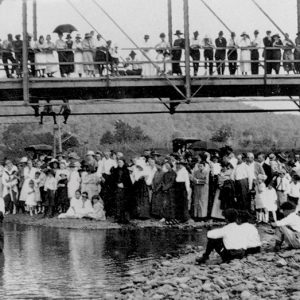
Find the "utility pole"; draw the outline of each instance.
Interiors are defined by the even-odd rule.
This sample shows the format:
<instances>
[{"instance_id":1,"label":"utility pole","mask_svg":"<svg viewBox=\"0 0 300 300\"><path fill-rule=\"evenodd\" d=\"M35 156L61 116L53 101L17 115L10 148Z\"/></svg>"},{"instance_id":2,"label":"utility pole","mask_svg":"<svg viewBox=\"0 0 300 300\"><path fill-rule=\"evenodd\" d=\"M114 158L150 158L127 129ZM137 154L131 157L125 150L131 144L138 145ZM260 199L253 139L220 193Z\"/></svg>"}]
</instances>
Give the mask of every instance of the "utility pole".
<instances>
[{"instance_id":1,"label":"utility pole","mask_svg":"<svg viewBox=\"0 0 300 300\"><path fill-rule=\"evenodd\" d=\"M300 32L300 0L297 0L297 20L298 28L298 32Z\"/></svg>"},{"instance_id":2,"label":"utility pole","mask_svg":"<svg viewBox=\"0 0 300 300\"><path fill-rule=\"evenodd\" d=\"M61 126L59 122L58 123L58 149L59 153L62 153L62 145Z\"/></svg>"},{"instance_id":3,"label":"utility pole","mask_svg":"<svg viewBox=\"0 0 300 300\"><path fill-rule=\"evenodd\" d=\"M33 37L34 41L37 41L37 5L36 0L33 0Z\"/></svg>"},{"instance_id":4,"label":"utility pole","mask_svg":"<svg viewBox=\"0 0 300 300\"><path fill-rule=\"evenodd\" d=\"M56 147L57 149L56 137L56 133L57 129L56 125L54 125L53 130L53 158L55 158L57 154Z\"/></svg>"},{"instance_id":5,"label":"utility pole","mask_svg":"<svg viewBox=\"0 0 300 300\"><path fill-rule=\"evenodd\" d=\"M189 36L190 38L189 27L189 6L188 1L190 0L183 0L184 16L184 26L185 46L185 66L186 86L186 96L188 100L188 102L190 102L191 94L191 85L190 66L190 41Z\"/></svg>"},{"instance_id":6,"label":"utility pole","mask_svg":"<svg viewBox=\"0 0 300 300\"><path fill-rule=\"evenodd\" d=\"M23 0L22 7L23 28L23 43L22 52L23 58L22 62L23 70L23 99L25 103L25 105L28 105L29 101L29 84L28 65L28 48L27 43L28 45L27 39L28 41L27 32L27 0Z\"/></svg>"},{"instance_id":7,"label":"utility pole","mask_svg":"<svg viewBox=\"0 0 300 300\"><path fill-rule=\"evenodd\" d=\"M172 47L173 43L173 34L172 17L172 3L171 1L173 0L168 0L168 36L169 42ZM297 0L299 1L300 1L300 0Z\"/></svg>"}]
</instances>

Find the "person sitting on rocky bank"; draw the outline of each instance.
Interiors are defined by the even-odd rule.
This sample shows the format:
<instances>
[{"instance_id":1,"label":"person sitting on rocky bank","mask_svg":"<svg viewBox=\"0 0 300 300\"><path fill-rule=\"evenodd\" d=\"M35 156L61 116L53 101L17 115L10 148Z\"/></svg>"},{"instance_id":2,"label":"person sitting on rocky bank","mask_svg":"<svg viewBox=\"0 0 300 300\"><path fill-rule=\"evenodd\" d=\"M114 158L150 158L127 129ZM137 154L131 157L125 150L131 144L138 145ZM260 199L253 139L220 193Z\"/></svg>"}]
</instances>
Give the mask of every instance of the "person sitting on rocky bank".
<instances>
[{"instance_id":1,"label":"person sitting on rocky bank","mask_svg":"<svg viewBox=\"0 0 300 300\"><path fill-rule=\"evenodd\" d=\"M284 216L284 218L279 221L272 223L271 225L276 228L275 235L276 233L276 238L275 251L279 251L281 248L284 241L288 244L288 246L292 248L299 249L300 247L300 215L296 208L294 204L290 202L286 202L281 205L281 210Z\"/></svg>"},{"instance_id":2,"label":"person sitting on rocky bank","mask_svg":"<svg viewBox=\"0 0 300 300\"><path fill-rule=\"evenodd\" d=\"M253 219L251 215L246 211L239 211L238 213L238 217L240 225L246 237L247 241L246 255L253 254L255 254L261 252L261 241L259 233L256 227L253 223Z\"/></svg>"},{"instance_id":3,"label":"person sitting on rocky bank","mask_svg":"<svg viewBox=\"0 0 300 300\"><path fill-rule=\"evenodd\" d=\"M199 264L205 263L209 258L209 256L214 249L221 257L223 262L228 262L234 259L242 259L245 255L246 250L247 246L247 237L245 234L245 229L237 224L238 216L238 212L234 209L228 209L223 212L225 218L228 223L227 225L221 228L215 229L208 231L207 236L208 240L205 253L204 252L203 256L196 259L196 263Z\"/></svg>"}]
</instances>

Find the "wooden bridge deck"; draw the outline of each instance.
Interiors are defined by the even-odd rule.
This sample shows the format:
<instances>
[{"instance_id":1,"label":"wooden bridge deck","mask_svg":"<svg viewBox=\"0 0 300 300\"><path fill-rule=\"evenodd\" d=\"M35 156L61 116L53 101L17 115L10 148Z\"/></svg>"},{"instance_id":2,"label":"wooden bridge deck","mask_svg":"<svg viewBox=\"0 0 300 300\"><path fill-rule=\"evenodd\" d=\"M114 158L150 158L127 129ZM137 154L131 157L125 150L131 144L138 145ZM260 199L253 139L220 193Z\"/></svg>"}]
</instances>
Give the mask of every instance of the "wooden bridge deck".
<instances>
[{"instance_id":1,"label":"wooden bridge deck","mask_svg":"<svg viewBox=\"0 0 300 300\"><path fill-rule=\"evenodd\" d=\"M56 100L61 99L104 99L111 98L115 99L128 98L159 98L182 99L182 97L164 77L132 77L86 78L29 78L29 85L30 96L32 100L44 99ZM192 77L191 86L193 94L201 87L195 97L221 97L266 96L300 96L300 75L269 75L266 77L263 75L252 75L248 76L230 76ZM17 100L23 100L21 79L0 79L0 101ZM185 94L185 77L168 77L173 84Z\"/></svg>"}]
</instances>

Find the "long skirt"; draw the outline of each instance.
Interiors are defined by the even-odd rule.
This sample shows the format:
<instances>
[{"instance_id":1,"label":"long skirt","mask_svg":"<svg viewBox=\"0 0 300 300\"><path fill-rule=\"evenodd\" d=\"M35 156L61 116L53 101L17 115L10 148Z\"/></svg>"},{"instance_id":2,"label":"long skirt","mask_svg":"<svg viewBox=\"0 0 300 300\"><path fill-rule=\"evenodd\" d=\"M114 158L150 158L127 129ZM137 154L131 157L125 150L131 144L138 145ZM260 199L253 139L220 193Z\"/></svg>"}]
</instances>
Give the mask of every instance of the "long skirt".
<instances>
[{"instance_id":1,"label":"long skirt","mask_svg":"<svg viewBox=\"0 0 300 300\"><path fill-rule=\"evenodd\" d=\"M249 205L247 205L248 199L248 191L249 185L248 180L246 177L245 179L237 180L235 182L235 189L237 201L237 208L242 210L246 210Z\"/></svg>"},{"instance_id":2,"label":"long skirt","mask_svg":"<svg viewBox=\"0 0 300 300\"><path fill-rule=\"evenodd\" d=\"M215 197L213 206L211 214L212 219L213 218L220 219L224 219L223 212L221 208L221 202L219 198L220 193L220 189L217 189L216 194L215 192Z\"/></svg>"},{"instance_id":3,"label":"long skirt","mask_svg":"<svg viewBox=\"0 0 300 300\"><path fill-rule=\"evenodd\" d=\"M170 220L175 219L176 215L176 208L175 189L172 188L167 191L163 193L163 212L162 216L167 220Z\"/></svg>"},{"instance_id":4,"label":"long skirt","mask_svg":"<svg viewBox=\"0 0 300 300\"><path fill-rule=\"evenodd\" d=\"M46 53L42 52L37 52L39 53L35 53L35 62L37 65L35 67L36 70L45 70L46 68L47 59L46 57Z\"/></svg>"},{"instance_id":5,"label":"long skirt","mask_svg":"<svg viewBox=\"0 0 300 300\"><path fill-rule=\"evenodd\" d=\"M184 182L176 182L175 185L175 208L176 206L175 213L176 219L182 222L185 222L189 220L190 218L189 212L188 209L188 198L186 189L185 184Z\"/></svg>"},{"instance_id":6,"label":"long skirt","mask_svg":"<svg viewBox=\"0 0 300 300\"><path fill-rule=\"evenodd\" d=\"M69 65L63 64L65 65L60 65L60 70L62 75L65 74L69 74L74 72L74 55L72 51L60 51L59 53L58 51L59 62L62 63L68 63L68 62L73 63Z\"/></svg>"},{"instance_id":7,"label":"long skirt","mask_svg":"<svg viewBox=\"0 0 300 300\"><path fill-rule=\"evenodd\" d=\"M237 204L235 201L235 190L234 181L232 180L226 180L223 185L220 191L219 199L221 200L221 209L224 210L231 208L237 209Z\"/></svg>"},{"instance_id":8,"label":"long skirt","mask_svg":"<svg viewBox=\"0 0 300 300\"><path fill-rule=\"evenodd\" d=\"M163 206L164 198L164 194L163 192L159 190L152 193L151 206L151 214L156 217L162 217L163 213Z\"/></svg>"},{"instance_id":9,"label":"long skirt","mask_svg":"<svg viewBox=\"0 0 300 300\"><path fill-rule=\"evenodd\" d=\"M120 224L121 223L125 223L129 222L129 214L128 199L127 190L123 188L117 188L115 192L114 199L115 209L114 216Z\"/></svg>"},{"instance_id":10,"label":"long skirt","mask_svg":"<svg viewBox=\"0 0 300 300\"><path fill-rule=\"evenodd\" d=\"M250 63L251 58L251 54L250 50L241 50L240 59L240 66L241 72L250 74L251 70L251 61Z\"/></svg>"},{"instance_id":11,"label":"long skirt","mask_svg":"<svg viewBox=\"0 0 300 300\"><path fill-rule=\"evenodd\" d=\"M294 65L293 61L294 59L294 55L292 51L293 50L285 50L283 53L283 60L284 60L283 64L284 70L288 72L292 70L294 70ZM292 61L290 62L287 61Z\"/></svg>"},{"instance_id":12,"label":"long skirt","mask_svg":"<svg viewBox=\"0 0 300 300\"><path fill-rule=\"evenodd\" d=\"M46 69L46 73L54 73L58 71L59 69L58 61L57 58L54 53L47 53L46 56L46 63L47 61ZM49 64L50 63L52 64Z\"/></svg>"},{"instance_id":13,"label":"long skirt","mask_svg":"<svg viewBox=\"0 0 300 300\"><path fill-rule=\"evenodd\" d=\"M55 206L55 191L53 190L47 190L45 194L45 202L42 204L45 206Z\"/></svg>"},{"instance_id":14,"label":"long skirt","mask_svg":"<svg viewBox=\"0 0 300 300\"><path fill-rule=\"evenodd\" d=\"M299 60L299 62L295 62L295 69L298 74L300 73L300 48L299 50L295 49L294 54L294 58L295 60Z\"/></svg>"},{"instance_id":15,"label":"long skirt","mask_svg":"<svg viewBox=\"0 0 300 300\"><path fill-rule=\"evenodd\" d=\"M86 72L90 71L94 71L94 65L89 63L93 63L94 61L93 56L93 52L91 51L84 51L83 54L84 70Z\"/></svg>"},{"instance_id":16,"label":"long skirt","mask_svg":"<svg viewBox=\"0 0 300 300\"><path fill-rule=\"evenodd\" d=\"M208 205L208 194L209 188L208 184L200 185L199 184L194 186L193 195L193 216L197 218L203 218L207 217Z\"/></svg>"},{"instance_id":17,"label":"long skirt","mask_svg":"<svg viewBox=\"0 0 300 300\"><path fill-rule=\"evenodd\" d=\"M148 188L144 179L141 179L134 183L133 190L135 202L135 217L139 219L149 219L150 217L150 208L149 193Z\"/></svg>"},{"instance_id":18,"label":"long skirt","mask_svg":"<svg viewBox=\"0 0 300 300\"><path fill-rule=\"evenodd\" d=\"M180 65L180 61L182 54L182 50L173 50L172 53L172 60L177 62L173 62L172 65L172 73L175 74L182 74L181 68Z\"/></svg>"},{"instance_id":19,"label":"long skirt","mask_svg":"<svg viewBox=\"0 0 300 300\"><path fill-rule=\"evenodd\" d=\"M83 74L84 73L83 64L83 53L81 52L75 52L74 56L75 68L75 73L79 74Z\"/></svg>"}]
</instances>

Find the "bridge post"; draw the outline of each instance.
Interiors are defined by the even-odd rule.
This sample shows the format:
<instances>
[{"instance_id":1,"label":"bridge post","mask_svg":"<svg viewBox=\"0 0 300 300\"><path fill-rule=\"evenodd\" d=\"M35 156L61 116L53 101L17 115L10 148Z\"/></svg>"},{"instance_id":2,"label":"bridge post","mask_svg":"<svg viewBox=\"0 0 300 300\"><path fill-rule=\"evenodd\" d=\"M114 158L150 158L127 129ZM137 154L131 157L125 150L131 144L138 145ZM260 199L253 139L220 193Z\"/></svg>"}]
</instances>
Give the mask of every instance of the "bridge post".
<instances>
[{"instance_id":1,"label":"bridge post","mask_svg":"<svg viewBox=\"0 0 300 300\"><path fill-rule=\"evenodd\" d=\"M189 8L188 1L190 0L183 0L184 12L184 26L185 46L185 66L186 86L186 92L187 102L190 102L191 94L191 85L190 66L190 42L189 23Z\"/></svg>"},{"instance_id":2,"label":"bridge post","mask_svg":"<svg viewBox=\"0 0 300 300\"><path fill-rule=\"evenodd\" d=\"M172 19L172 3L171 1L173 0L168 0L168 36L169 42L172 47L173 43L173 36Z\"/></svg>"},{"instance_id":3,"label":"bridge post","mask_svg":"<svg viewBox=\"0 0 300 300\"><path fill-rule=\"evenodd\" d=\"M36 0L33 0L33 37L34 41L37 41L37 5Z\"/></svg>"},{"instance_id":4,"label":"bridge post","mask_svg":"<svg viewBox=\"0 0 300 300\"><path fill-rule=\"evenodd\" d=\"M23 0L22 7L23 28L23 42L22 53L23 79L23 99L26 106L29 102L29 85L28 64L28 47L27 24L27 0Z\"/></svg>"},{"instance_id":5,"label":"bridge post","mask_svg":"<svg viewBox=\"0 0 300 300\"><path fill-rule=\"evenodd\" d=\"M297 20L298 28L298 32L300 32L300 0L297 0Z\"/></svg>"}]
</instances>

